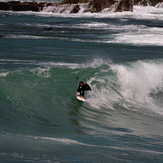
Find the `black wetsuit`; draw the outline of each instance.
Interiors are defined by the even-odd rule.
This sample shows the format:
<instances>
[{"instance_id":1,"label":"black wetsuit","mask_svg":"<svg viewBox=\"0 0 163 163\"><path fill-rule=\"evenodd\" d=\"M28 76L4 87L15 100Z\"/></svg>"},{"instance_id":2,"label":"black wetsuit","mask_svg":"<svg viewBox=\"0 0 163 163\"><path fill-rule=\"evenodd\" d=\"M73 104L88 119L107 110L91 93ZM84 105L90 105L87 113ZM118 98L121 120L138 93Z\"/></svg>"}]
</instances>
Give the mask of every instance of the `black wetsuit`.
<instances>
[{"instance_id":1,"label":"black wetsuit","mask_svg":"<svg viewBox=\"0 0 163 163\"><path fill-rule=\"evenodd\" d=\"M80 93L80 96L84 97L84 91L86 91L90 90L91 92L91 89L89 85L85 83L84 82L83 86L80 86L79 84L77 91L78 92Z\"/></svg>"}]
</instances>

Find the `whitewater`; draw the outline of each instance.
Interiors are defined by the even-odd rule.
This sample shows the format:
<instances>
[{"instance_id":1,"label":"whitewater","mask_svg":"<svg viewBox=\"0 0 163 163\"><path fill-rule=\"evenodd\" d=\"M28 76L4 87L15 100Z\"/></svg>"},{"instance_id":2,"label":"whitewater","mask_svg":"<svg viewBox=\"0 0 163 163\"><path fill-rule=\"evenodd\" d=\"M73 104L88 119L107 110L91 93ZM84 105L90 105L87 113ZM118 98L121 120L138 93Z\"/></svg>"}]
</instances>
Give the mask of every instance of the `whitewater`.
<instances>
[{"instance_id":1,"label":"whitewater","mask_svg":"<svg viewBox=\"0 0 163 163\"><path fill-rule=\"evenodd\" d=\"M108 12L96 13L62 14L50 12L52 10L46 10L37 13L33 12L22 12L0 11L0 106L0 162L59 163L108 163L113 162L120 163L122 162L127 163L131 162L136 163L162 163L163 159L163 42L163 9L149 6L146 7L134 6L134 12L124 12L120 13ZM86 102L77 101L75 94L78 84L81 80L91 85L92 91L86 92Z\"/></svg>"}]
</instances>

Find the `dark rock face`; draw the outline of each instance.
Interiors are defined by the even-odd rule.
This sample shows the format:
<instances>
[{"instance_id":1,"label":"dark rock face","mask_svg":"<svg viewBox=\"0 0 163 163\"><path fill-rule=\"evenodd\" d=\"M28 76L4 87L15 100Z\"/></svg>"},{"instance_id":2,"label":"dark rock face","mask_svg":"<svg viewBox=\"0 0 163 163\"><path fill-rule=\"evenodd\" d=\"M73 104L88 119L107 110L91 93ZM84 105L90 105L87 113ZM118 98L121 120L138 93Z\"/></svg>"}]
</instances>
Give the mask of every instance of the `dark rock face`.
<instances>
[{"instance_id":1,"label":"dark rock face","mask_svg":"<svg viewBox=\"0 0 163 163\"><path fill-rule=\"evenodd\" d=\"M46 5L46 7L50 6L57 7L62 6L63 9L65 4L70 6L69 8L71 8L71 5L73 6L70 12L71 13L77 13L79 12L81 8L80 5L83 4L87 4L87 8L85 8L84 12L100 12L105 9L107 8L109 12L109 8L112 11L118 12L127 11L132 11L133 9L133 0L94 0L64 0L63 2L56 4L41 2L42 3L34 2L26 2L14 1L4 2L0 2L0 10L4 10L21 11L36 11L34 12L42 11ZM66 5L65 9L61 10L60 11L60 12L64 12L67 10L68 10Z\"/></svg>"},{"instance_id":2,"label":"dark rock face","mask_svg":"<svg viewBox=\"0 0 163 163\"><path fill-rule=\"evenodd\" d=\"M142 5L144 6L149 5L154 6L158 4L159 3L163 3L163 0L65 0L60 3L56 4L51 3L39 2L41 3L35 2L26 2L14 1L4 2L0 2L0 10L4 10L21 11L33 11L38 12L44 10L46 10L51 5L50 12L57 12L62 13L64 12L69 13L71 14L80 12L81 9L84 5L84 10L83 8L82 12L90 12L95 13L93 12L109 11L119 12L126 11L133 11L133 5Z\"/></svg>"},{"instance_id":3,"label":"dark rock face","mask_svg":"<svg viewBox=\"0 0 163 163\"><path fill-rule=\"evenodd\" d=\"M60 3L61 4L74 4L83 3L87 3L91 1L89 0L65 0Z\"/></svg>"},{"instance_id":4,"label":"dark rock face","mask_svg":"<svg viewBox=\"0 0 163 163\"><path fill-rule=\"evenodd\" d=\"M45 4L44 2L39 3L35 2L26 2L14 1L11 1L7 2L0 2L0 10L5 10L20 11L35 11L37 12L42 10Z\"/></svg>"},{"instance_id":5,"label":"dark rock face","mask_svg":"<svg viewBox=\"0 0 163 163\"><path fill-rule=\"evenodd\" d=\"M75 5L73 9L72 9L70 13L78 13L80 9L80 6L79 5Z\"/></svg>"},{"instance_id":6,"label":"dark rock face","mask_svg":"<svg viewBox=\"0 0 163 163\"><path fill-rule=\"evenodd\" d=\"M133 8L134 0L124 0L123 2L121 1L116 10L116 12L129 11L133 11Z\"/></svg>"},{"instance_id":7,"label":"dark rock face","mask_svg":"<svg viewBox=\"0 0 163 163\"><path fill-rule=\"evenodd\" d=\"M90 12L100 12L104 9L106 8L110 8L115 2L114 0L98 0L90 2L90 9L91 7Z\"/></svg>"},{"instance_id":8,"label":"dark rock face","mask_svg":"<svg viewBox=\"0 0 163 163\"><path fill-rule=\"evenodd\" d=\"M95 0L97 1L92 1L93 6L91 10L93 12L100 12L106 8L107 8L115 12L129 11L133 11L133 2L134 4L133 0L120 0L122 1L114 0Z\"/></svg>"},{"instance_id":9,"label":"dark rock face","mask_svg":"<svg viewBox=\"0 0 163 163\"><path fill-rule=\"evenodd\" d=\"M121 1L117 0L66 0L60 3L61 4L74 4L85 3L89 3L89 4L86 10L84 11L87 12L100 12L105 9L107 8L109 11L109 9L113 11L113 7L115 12L129 11L133 11L133 6L134 0L119 0Z\"/></svg>"},{"instance_id":10,"label":"dark rock face","mask_svg":"<svg viewBox=\"0 0 163 163\"><path fill-rule=\"evenodd\" d=\"M85 3L85 4L88 3L88 5L86 9L85 8L85 12L92 12L92 13L96 12L100 12L105 9L107 9L107 11L121 12L124 11L133 11L133 8L134 0L119 0L121 1L117 0L66 0L62 2L61 1L60 5L68 4L73 5L71 4L80 4ZM78 5L78 9L77 6L75 7L76 9L71 11L71 13L76 13L80 10L80 6Z\"/></svg>"}]
</instances>

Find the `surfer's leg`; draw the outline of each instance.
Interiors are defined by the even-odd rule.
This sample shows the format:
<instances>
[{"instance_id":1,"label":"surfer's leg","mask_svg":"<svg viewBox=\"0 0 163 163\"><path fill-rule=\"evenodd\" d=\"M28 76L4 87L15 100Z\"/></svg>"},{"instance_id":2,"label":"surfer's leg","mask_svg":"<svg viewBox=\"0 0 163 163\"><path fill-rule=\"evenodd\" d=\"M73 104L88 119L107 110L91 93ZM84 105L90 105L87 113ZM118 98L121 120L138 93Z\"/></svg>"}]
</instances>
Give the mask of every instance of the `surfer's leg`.
<instances>
[{"instance_id":1,"label":"surfer's leg","mask_svg":"<svg viewBox=\"0 0 163 163\"><path fill-rule=\"evenodd\" d=\"M84 90L82 90L80 94L80 96L84 97Z\"/></svg>"}]
</instances>

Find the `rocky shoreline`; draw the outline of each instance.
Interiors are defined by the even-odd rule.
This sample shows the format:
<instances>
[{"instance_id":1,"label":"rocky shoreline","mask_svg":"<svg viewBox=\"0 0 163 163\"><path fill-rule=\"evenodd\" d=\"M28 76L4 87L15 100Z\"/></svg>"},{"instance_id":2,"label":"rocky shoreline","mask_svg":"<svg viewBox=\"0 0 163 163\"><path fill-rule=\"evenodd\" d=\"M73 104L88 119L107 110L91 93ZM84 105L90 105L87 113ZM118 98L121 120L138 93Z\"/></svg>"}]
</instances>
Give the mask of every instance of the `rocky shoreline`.
<instances>
[{"instance_id":1,"label":"rocky shoreline","mask_svg":"<svg viewBox=\"0 0 163 163\"><path fill-rule=\"evenodd\" d=\"M128 11L132 12L133 11L133 7L134 5L138 5L147 6L147 5L159 7L163 7L163 0L65 0L60 3L55 3L57 4L52 3L38 2L26 2L14 1L4 2L0 2L0 10L4 10L9 11L7 10L14 11L32 11L37 12L44 11L58 13L69 13L71 14L76 13L80 13L89 12L93 13L105 11L110 11L117 12Z\"/></svg>"}]
</instances>

